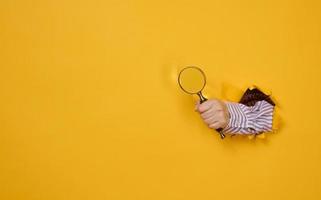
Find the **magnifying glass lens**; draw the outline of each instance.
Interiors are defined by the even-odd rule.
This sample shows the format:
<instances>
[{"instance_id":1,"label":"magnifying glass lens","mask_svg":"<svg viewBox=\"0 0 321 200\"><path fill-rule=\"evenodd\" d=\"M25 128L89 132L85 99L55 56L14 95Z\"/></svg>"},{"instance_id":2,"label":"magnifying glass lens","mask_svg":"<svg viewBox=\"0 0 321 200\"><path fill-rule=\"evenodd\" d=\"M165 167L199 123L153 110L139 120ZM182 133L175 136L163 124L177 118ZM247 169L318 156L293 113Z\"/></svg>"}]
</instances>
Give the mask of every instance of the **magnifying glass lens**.
<instances>
[{"instance_id":1,"label":"magnifying glass lens","mask_svg":"<svg viewBox=\"0 0 321 200\"><path fill-rule=\"evenodd\" d=\"M179 79L179 83L182 89L186 92L192 94L196 94L202 90L205 85L206 81L206 79L204 73L197 68L191 67L187 68L186 68L181 71Z\"/></svg>"}]
</instances>

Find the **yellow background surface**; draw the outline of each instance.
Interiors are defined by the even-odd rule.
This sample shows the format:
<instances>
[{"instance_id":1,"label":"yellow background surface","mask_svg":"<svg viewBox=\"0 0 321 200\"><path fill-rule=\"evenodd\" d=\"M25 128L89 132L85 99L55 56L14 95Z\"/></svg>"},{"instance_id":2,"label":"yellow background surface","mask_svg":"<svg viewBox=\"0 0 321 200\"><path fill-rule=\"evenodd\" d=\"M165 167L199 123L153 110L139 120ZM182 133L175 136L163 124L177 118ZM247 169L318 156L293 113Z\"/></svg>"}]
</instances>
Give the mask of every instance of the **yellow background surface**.
<instances>
[{"instance_id":1,"label":"yellow background surface","mask_svg":"<svg viewBox=\"0 0 321 200\"><path fill-rule=\"evenodd\" d=\"M321 26L320 1L304 0L273 0L268 1L242 0L158 1L136 0L50 0L1 0L0 7L0 200L54 200L111 199L163 200L264 199L321 199L321 163L320 102ZM194 111L194 99L180 91L176 83L177 70L187 65L201 66L209 78L205 92L206 96L238 100L236 93L253 84L257 85L273 95L279 106L278 112L282 118L282 127L277 133L268 135L266 139L228 138L220 140L218 134L208 128Z\"/></svg>"}]
</instances>

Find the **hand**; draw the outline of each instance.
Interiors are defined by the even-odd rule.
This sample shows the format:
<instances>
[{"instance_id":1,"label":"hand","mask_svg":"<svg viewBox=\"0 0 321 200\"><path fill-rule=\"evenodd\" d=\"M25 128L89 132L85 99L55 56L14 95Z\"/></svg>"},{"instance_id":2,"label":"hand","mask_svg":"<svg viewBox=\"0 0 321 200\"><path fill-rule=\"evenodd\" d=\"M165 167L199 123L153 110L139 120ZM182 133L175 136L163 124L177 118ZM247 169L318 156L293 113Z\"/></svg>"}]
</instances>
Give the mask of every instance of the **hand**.
<instances>
[{"instance_id":1,"label":"hand","mask_svg":"<svg viewBox=\"0 0 321 200\"><path fill-rule=\"evenodd\" d=\"M202 118L207 125L211 128L215 129L224 128L228 125L230 116L226 105L223 101L216 99L210 99L212 100L208 100L201 104L198 101L196 104L195 110L199 112L200 113Z\"/></svg>"}]
</instances>

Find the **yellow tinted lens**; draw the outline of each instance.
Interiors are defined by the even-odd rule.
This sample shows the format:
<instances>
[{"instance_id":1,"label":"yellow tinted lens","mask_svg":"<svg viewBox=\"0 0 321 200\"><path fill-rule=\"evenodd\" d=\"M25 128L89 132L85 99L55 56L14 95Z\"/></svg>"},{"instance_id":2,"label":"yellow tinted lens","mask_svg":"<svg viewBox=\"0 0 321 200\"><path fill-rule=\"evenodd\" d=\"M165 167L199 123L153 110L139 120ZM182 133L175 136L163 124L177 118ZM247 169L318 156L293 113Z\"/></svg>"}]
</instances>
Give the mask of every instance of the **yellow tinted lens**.
<instances>
[{"instance_id":1,"label":"yellow tinted lens","mask_svg":"<svg viewBox=\"0 0 321 200\"><path fill-rule=\"evenodd\" d=\"M179 82L181 86L186 92L191 93L197 93L202 90L205 84L205 76L200 69L199 69L195 67L189 67L184 69L183 70L180 74L179 81Z\"/></svg>"}]
</instances>

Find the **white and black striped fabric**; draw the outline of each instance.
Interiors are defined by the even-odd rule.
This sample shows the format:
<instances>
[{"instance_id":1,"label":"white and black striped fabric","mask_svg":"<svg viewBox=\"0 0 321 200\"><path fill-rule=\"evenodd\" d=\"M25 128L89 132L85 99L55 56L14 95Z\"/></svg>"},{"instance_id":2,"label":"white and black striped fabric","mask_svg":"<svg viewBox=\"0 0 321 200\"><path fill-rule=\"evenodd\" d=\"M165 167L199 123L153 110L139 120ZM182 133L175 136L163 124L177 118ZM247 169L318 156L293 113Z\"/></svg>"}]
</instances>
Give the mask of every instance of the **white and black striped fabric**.
<instances>
[{"instance_id":1,"label":"white and black striped fabric","mask_svg":"<svg viewBox=\"0 0 321 200\"><path fill-rule=\"evenodd\" d=\"M249 107L239 103L230 102L226 102L228 110L230 114L230 119L228 125L223 130L224 133L241 134L257 134L265 132L269 132L272 131L272 125L274 106L263 100L264 101L259 101L253 106Z\"/></svg>"}]
</instances>

